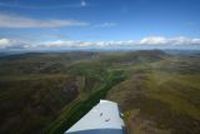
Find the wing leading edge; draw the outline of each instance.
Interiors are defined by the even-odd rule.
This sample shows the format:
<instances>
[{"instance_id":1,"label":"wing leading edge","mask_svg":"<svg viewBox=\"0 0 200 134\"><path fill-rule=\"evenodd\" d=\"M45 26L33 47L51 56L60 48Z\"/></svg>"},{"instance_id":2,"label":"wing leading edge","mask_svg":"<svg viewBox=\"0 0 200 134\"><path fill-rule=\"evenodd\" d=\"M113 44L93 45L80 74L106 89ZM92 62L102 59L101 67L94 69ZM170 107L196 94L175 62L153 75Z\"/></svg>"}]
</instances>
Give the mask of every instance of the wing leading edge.
<instances>
[{"instance_id":1,"label":"wing leading edge","mask_svg":"<svg viewBox=\"0 0 200 134\"><path fill-rule=\"evenodd\" d=\"M118 104L114 102L106 100L100 100L100 102L95 106L83 117L75 124L68 130L64 133L67 134L125 134L125 126L123 121L120 115L121 115L120 110L119 112Z\"/></svg>"}]
</instances>

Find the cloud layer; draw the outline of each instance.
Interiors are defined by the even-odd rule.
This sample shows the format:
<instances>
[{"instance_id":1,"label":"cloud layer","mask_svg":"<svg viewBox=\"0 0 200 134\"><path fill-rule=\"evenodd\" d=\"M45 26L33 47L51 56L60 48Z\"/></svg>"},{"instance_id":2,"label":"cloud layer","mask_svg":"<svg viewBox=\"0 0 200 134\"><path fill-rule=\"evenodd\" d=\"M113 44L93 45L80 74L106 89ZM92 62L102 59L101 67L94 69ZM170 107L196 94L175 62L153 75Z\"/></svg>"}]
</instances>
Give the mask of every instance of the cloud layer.
<instances>
[{"instance_id":1,"label":"cloud layer","mask_svg":"<svg viewBox=\"0 0 200 134\"><path fill-rule=\"evenodd\" d=\"M154 45L171 45L169 44L174 45L199 45L200 43L200 38L196 38L180 37L171 38L159 37L146 37L148 38L143 38L140 42L139 40L139 44Z\"/></svg>"},{"instance_id":2,"label":"cloud layer","mask_svg":"<svg viewBox=\"0 0 200 134\"><path fill-rule=\"evenodd\" d=\"M4 38L0 39L0 49L49 49L76 48L102 48L106 49L107 48L111 49L120 48L128 48L141 47L145 47L149 46L152 47L152 46L156 48L157 47L159 48L166 47L164 48L168 47L187 46L200 46L200 38L196 38L178 37L173 38L157 37L147 37L140 40L136 40L116 41L100 41L92 42L88 41L68 40L61 40L51 41L41 42L33 44L30 42L25 41L21 40L11 39Z\"/></svg>"},{"instance_id":3,"label":"cloud layer","mask_svg":"<svg viewBox=\"0 0 200 134\"><path fill-rule=\"evenodd\" d=\"M88 25L88 23L74 20L69 20L51 19L46 20L44 19L36 19L24 17L14 15L0 14L0 27L3 28L52 28L61 27L78 26L84 26Z\"/></svg>"}]
</instances>

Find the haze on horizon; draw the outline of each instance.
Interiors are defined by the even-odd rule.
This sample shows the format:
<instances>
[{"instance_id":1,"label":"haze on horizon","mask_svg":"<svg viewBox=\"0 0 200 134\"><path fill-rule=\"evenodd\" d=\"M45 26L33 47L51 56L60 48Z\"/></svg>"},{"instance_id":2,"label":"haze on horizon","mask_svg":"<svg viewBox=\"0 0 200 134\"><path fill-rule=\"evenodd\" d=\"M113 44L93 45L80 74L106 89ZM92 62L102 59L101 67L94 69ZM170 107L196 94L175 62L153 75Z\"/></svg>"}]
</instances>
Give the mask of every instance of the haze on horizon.
<instances>
[{"instance_id":1,"label":"haze on horizon","mask_svg":"<svg viewBox=\"0 0 200 134\"><path fill-rule=\"evenodd\" d=\"M200 21L199 17L200 9L200 1L196 0L126 0L58 0L0 0L0 51L19 50L46 50L79 49L130 49L143 49L156 48L160 49L164 48L171 49L200 49Z\"/></svg>"}]
</instances>

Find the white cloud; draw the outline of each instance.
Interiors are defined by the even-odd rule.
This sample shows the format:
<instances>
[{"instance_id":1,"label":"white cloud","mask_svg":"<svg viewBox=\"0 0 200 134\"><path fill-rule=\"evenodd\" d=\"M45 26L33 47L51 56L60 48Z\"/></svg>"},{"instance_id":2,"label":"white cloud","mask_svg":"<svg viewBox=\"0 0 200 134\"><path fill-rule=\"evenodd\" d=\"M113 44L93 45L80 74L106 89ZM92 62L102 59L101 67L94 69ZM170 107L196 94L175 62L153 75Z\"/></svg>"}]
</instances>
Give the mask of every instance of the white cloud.
<instances>
[{"instance_id":1,"label":"white cloud","mask_svg":"<svg viewBox=\"0 0 200 134\"><path fill-rule=\"evenodd\" d=\"M99 28L104 28L113 27L117 25L116 23L110 22L105 22L105 23L94 25L94 27Z\"/></svg>"},{"instance_id":2,"label":"white cloud","mask_svg":"<svg viewBox=\"0 0 200 134\"><path fill-rule=\"evenodd\" d=\"M9 42L9 40L5 38L1 38L3 39L0 39L0 45L8 44Z\"/></svg>"},{"instance_id":3,"label":"white cloud","mask_svg":"<svg viewBox=\"0 0 200 134\"><path fill-rule=\"evenodd\" d=\"M147 37L137 41L133 40L115 41L98 41L94 42L84 41L79 41L67 40L65 41L61 40L50 42L41 43L40 46L43 47L95 47L99 48L106 47L104 48L111 47L109 48L120 47L126 47L143 46L166 46L164 47L169 46L186 45L200 45L200 38L195 38L177 37L173 38L157 37Z\"/></svg>"},{"instance_id":4,"label":"white cloud","mask_svg":"<svg viewBox=\"0 0 200 134\"><path fill-rule=\"evenodd\" d=\"M0 38L0 49L23 49L27 48L25 49L32 48L33 46L29 41L18 39L12 39L4 38Z\"/></svg>"},{"instance_id":5,"label":"white cloud","mask_svg":"<svg viewBox=\"0 0 200 134\"><path fill-rule=\"evenodd\" d=\"M48 48L55 47L74 47L72 48L77 47L87 47L91 46L96 45L96 44L92 42L73 40L55 40L57 41L47 42L43 42L38 45L40 47L44 47Z\"/></svg>"},{"instance_id":6,"label":"white cloud","mask_svg":"<svg viewBox=\"0 0 200 134\"><path fill-rule=\"evenodd\" d=\"M8 39L4 38L0 39L0 48L4 48L10 45L10 41Z\"/></svg>"},{"instance_id":7,"label":"white cloud","mask_svg":"<svg viewBox=\"0 0 200 134\"><path fill-rule=\"evenodd\" d=\"M85 26L89 24L84 22L73 20L68 20L52 19L48 20L42 19L36 19L24 17L13 15L4 14L0 14L0 27L5 28L50 28L61 27L78 26Z\"/></svg>"},{"instance_id":8,"label":"white cloud","mask_svg":"<svg viewBox=\"0 0 200 134\"><path fill-rule=\"evenodd\" d=\"M138 42L140 43L138 44L144 44L149 45L153 44L154 45L159 45L167 43L167 39L163 37L146 37L148 38L144 38Z\"/></svg>"},{"instance_id":9,"label":"white cloud","mask_svg":"<svg viewBox=\"0 0 200 134\"><path fill-rule=\"evenodd\" d=\"M175 46L186 46L200 45L200 38L177 37L172 38L160 37L147 37L140 40L136 40L108 41L98 41L94 42L90 41L68 40L60 40L43 42L37 43L33 43L21 40L11 39L4 38L0 39L0 48L3 49L13 49L11 48L18 49L45 49L64 48L108 48L112 49L117 48L124 48L129 47L129 48L150 46L156 47L157 45L159 48L164 47L171 47L173 48Z\"/></svg>"},{"instance_id":10,"label":"white cloud","mask_svg":"<svg viewBox=\"0 0 200 134\"><path fill-rule=\"evenodd\" d=\"M138 44L145 45L199 45L200 43L200 38L190 38L181 36L179 37L169 38L157 36L151 36L153 37L148 37L144 38L138 42L140 43Z\"/></svg>"}]
</instances>

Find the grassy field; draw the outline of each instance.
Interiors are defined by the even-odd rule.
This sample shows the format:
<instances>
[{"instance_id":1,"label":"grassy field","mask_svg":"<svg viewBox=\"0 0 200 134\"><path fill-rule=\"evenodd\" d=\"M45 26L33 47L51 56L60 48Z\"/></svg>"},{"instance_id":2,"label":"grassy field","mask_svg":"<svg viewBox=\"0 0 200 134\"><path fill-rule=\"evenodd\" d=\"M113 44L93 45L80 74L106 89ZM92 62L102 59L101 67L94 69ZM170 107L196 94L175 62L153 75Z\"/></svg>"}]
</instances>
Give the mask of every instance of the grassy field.
<instances>
[{"instance_id":1,"label":"grassy field","mask_svg":"<svg viewBox=\"0 0 200 134\"><path fill-rule=\"evenodd\" d=\"M119 52L81 52L59 53L31 53L12 56L1 57L0 62L0 133L12 134L16 133L23 134L34 134L38 133L55 134L61 134L70 127L102 99L109 99L117 102L125 115L124 119L126 123L129 134L200 134L200 62L200 57L199 53L181 54L170 54L157 50L151 51Z\"/></svg>"},{"instance_id":2,"label":"grassy field","mask_svg":"<svg viewBox=\"0 0 200 134\"><path fill-rule=\"evenodd\" d=\"M112 89L107 96L107 100L108 99L118 102L120 106L123 110L125 114L125 118L127 125L129 133L134 134L141 134L145 133L156 134L169 134L173 133L178 134L198 134L200 131L200 84L199 63L196 63L200 56L194 57L172 57L170 56L161 61L142 66L142 65L130 68L129 69L129 78Z\"/></svg>"}]
</instances>

